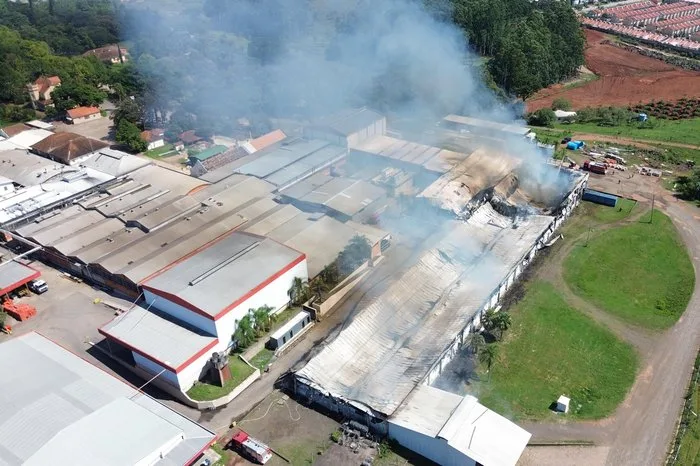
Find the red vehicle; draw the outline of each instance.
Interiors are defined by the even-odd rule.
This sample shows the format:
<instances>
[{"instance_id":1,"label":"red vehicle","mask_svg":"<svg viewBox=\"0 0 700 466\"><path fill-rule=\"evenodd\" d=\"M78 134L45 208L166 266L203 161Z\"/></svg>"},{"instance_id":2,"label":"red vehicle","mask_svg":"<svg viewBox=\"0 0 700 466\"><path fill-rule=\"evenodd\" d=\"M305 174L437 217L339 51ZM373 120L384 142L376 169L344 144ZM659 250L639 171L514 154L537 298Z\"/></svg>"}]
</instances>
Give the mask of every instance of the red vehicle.
<instances>
[{"instance_id":1,"label":"red vehicle","mask_svg":"<svg viewBox=\"0 0 700 466\"><path fill-rule=\"evenodd\" d=\"M607 166L603 163L593 162L589 160L586 160L583 164L583 169L595 173L605 175Z\"/></svg>"},{"instance_id":2,"label":"red vehicle","mask_svg":"<svg viewBox=\"0 0 700 466\"><path fill-rule=\"evenodd\" d=\"M264 464L272 458L272 450L265 444L251 437L245 432L241 430L234 435L231 440L231 445L235 450L256 461L261 464Z\"/></svg>"}]
</instances>

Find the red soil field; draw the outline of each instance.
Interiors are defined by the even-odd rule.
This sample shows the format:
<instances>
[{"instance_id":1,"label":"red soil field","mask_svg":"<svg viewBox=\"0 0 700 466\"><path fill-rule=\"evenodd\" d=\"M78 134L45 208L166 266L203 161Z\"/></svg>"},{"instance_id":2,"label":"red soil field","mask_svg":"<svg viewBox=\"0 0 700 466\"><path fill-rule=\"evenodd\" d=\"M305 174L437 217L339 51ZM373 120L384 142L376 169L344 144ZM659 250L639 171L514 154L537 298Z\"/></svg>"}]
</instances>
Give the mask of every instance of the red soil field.
<instances>
[{"instance_id":1,"label":"red soil field","mask_svg":"<svg viewBox=\"0 0 700 466\"><path fill-rule=\"evenodd\" d=\"M561 97L570 101L574 109L586 107L613 106L625 106L630 104L647 103L654 100L675 100L685 97L700 97L700 72L684 70L659 60L628 51L603 42L612 38L608 35L594 30L584 29L587 42L585 53L585 66L600 78L577 87L566 88L560 84L554 85L540 91L527 101L528 111L551 106L553 100Z\"/></svg>"}]
</instances>

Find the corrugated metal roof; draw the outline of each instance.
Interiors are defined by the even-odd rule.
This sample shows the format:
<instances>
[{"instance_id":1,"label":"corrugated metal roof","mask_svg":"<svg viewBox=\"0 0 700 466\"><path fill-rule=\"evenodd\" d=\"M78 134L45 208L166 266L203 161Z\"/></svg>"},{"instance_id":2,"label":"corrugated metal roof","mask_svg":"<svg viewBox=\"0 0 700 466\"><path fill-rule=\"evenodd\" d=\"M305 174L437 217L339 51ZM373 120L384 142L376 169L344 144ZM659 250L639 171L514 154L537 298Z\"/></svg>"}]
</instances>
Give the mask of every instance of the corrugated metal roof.
<instances>
[{"instance_id":1,"label":"corrugated metal roof","mask_svg":"<svg viewBox=\"0 0 700 466\"><path fill-rule=\"evenodd\" d=\"M242 233L235 232L199 251L145 282L142 286L146 288L171 294L180 298L213 317L295 261L302 257L301 253L272 240Z\"/></svg>"},{"instance_id":2,"label":"corrugated metal roof","mask_svg":"<svg viewBox=\"0 0 700 466\"><path fill-rule=\"evenodd\" d=\"M320 119L314 122L313 126L326 127L344 136L348 136L367 127L384 118L384 116L372 110L363 107L358 109L349 109Z\"/></svg>"},{"instance_id":3,"label":"corrugated metal roof","mask_svg":"<svg viewBox=\"0 0 700 466\"><path fill-rule=\"evenodd\" d=\"M471 127L477 130L497 132L503 132L516 135L524 136L530 132L529 128L512 124L507 124L470 117L457 115L449 115L444 118L444 121L455 123Z\"/></svg>"},{"instance_id":4,"label":"corrugated metal roof","mask_svg":"<svg viewBox=\"0 0 700 466\"><path fill-rule=\"evenodd\" d=\"M204 161L208 159L224 152L227 150L227 147L222 145L215 145L204 150L189 157L200 161Z\"/></svg>"},{"instance_id":5,"label":"corrugated metal roof","mask_svg":"<svg viewBox=\"0 0 700 466\"><path fill-rule=\"evenodd\" d=\"M0 296L5 294L39 276L41 274L30 267L15 261L9 261L0 263Z\"/></svg>"},{"instance_id":6,"label":"corrugated metal roof","mask_svg":"<svg viewBox=\"0 0 700 466\"><path fill-rule=\"evenodd\" d=\"M193 355L205 348L212 346L218 341L214 336L206 334L199 330L175 319L152 308L147 310L139 306L134 306L127 312L119 316L101 328L100 332L141 351L156 360L172 368L177 368L187 361Z\"/></svg>"},{"instance_id":7,"label":"corrugated metal roof","mask_svg":"<svg viewBox=\"0 0 700 466\"><path fill-rule=\"evenodd\" d=\"M554 218L545 216L531 216L519 222L515 229L511 220L497 213L487 204L478 209L465 223L452 222L445 236L390 285L386 291L361 310L353 321L296 375L303 380L337 397L362 403L386 415L391 415L407 396L425 377L433 365L475 314L480 311L493 292L532 247Z\"/></svg>"},{"instance_id":8,"label":"corrugated metal roof","mask_svg":"<svg viewBox=\"0 0 700 466\"><path fill-rule=\"evenodd\" d=\"M165 460L155 464L184 464L214 439L215 435L192 421L166 407L38 334L30 333L0 344L0 399L3 406L3 415L0 419L0 463L42 465L81 462L111 466L137 463L151 453L162 453ZM163 448L170 441L175 442L175 448Z\"/></svg>"}]
</instances>

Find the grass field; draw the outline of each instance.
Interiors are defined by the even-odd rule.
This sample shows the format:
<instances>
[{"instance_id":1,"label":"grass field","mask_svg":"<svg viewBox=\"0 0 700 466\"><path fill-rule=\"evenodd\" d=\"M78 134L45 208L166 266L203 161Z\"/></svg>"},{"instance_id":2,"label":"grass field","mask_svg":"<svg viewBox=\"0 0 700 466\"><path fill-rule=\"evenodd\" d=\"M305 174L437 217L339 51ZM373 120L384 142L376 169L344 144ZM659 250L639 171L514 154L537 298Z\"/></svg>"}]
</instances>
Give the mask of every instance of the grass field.
<instances>
[{"instance_id":1,"label":"grass field","mask_svg":"<svg viewBox=\"0 0 700 466\"><path fill-rule=\"evenodd\" d=\"M255 370L244 362L237 356L231 356L229 359L229 365L232 377L227 381L223 387L206 383L198 382L186 393L189 397L197 401L205 401L214 400L226 395L232 391L236 387L255 371Z\"/></svg>"},{"instance_id":2,"label":"grass field","mask_svg":"<svg viewBox=\"0 0 700 466\"><path fill-rule=\"evenodd\" d=\"M680 429L678 434L680 437L678 444L674 442L674 449L671 456L673 460L668 463L673 466L694 465L700 464L700 419L698 416L700 412L700 391L699 376L698 372L700 363L700 354L695 363L695 368L689 389L680 423Z\"/></svg>"},{"instance_id":3,"label":"grass field","mask_svg":"<svg viewBox=\"0 0 700 466\"><path fill-rule=\"evenodd\" d=\"M576 215L573 215L564 225L562 229L562 234L566 237L571 237L580 235L590 229L593 235L599 227L622 220L637 212L638 207L636 201L622 198L618 200L617 207L610 207L601 205L586 201L582 201L576 209Z\"/></svg>"},{"instance_id":4,"label":"grass field","mask_svg":"<svg viewBox=\"0 0 700 466\"><path fill-rule=\"evenodd\" d=\"M650 140L662 142L671 142L695 145L700 146L700 118L692 118L694 119L679 120L675 121L669 120L655 119L656 128L639 128L635 125L626 125L610 127L606 126L599 126L594 123L587 123L555 124L555 130L572 133L589 133L628 138L635 139Z\"/></svg>"},{"instance_id":5,"label":"grass field","mask_svg":"<svg viewBox=\"0 0 700 466\"><path fill-rule=\"evenodd\" d=\"M274 352L266 348L264 348L259 352L252 358L249 360L250 364L256 367L261 370L264 370L272 358L274 354Z\"/></svg>"},{"instance_id":6,"label":"grass field","mask_svg":"<svg viewBox=\"0 0 700 466\"><path fill-rule=\"evenodd\" d=\"M685 248L669 218L660 212L654 212L653 224L649 224L649 214L645 214L638 222L592 235L587 245L583 243L576 247L565 261L564 278L575 292L590 302L630 323L654 329L667 328L677 321L687 305L694 287L694 274L692 265Z\"/></svg>"},{"instance_id":7,"label":"grass field","mask_svg":"<svg viewBox=\"0 0 700 466\"><path fill-rule=\"evenodd\" d=\"M156 159L161 157L165 154L169 152L174 151L174 146L171 144L167 144L162 147L150 150L145 152L144 155L145 155L152 158L156 158Z\"/></svg>"},{"instance_id":8,"label":"grass field","mask_svg":"<svg viewBox=\"0 0 700 466\"><path fill-rule=\"evenodd\" d=\"M528 284L526 296L511 311L512 327L499 345L498 360L493 364L490 382L483 373L476 389L480 402L499 413L521 419L548 419L555 415L548 408L562 393L572 399L569 417L588 419L602 418L610 414L624 398L634 379L637 366L637 357L632 347L618 339L611 332L580 312L570 308L552 285L538 280Z\"/></svg>"}]
</instances>

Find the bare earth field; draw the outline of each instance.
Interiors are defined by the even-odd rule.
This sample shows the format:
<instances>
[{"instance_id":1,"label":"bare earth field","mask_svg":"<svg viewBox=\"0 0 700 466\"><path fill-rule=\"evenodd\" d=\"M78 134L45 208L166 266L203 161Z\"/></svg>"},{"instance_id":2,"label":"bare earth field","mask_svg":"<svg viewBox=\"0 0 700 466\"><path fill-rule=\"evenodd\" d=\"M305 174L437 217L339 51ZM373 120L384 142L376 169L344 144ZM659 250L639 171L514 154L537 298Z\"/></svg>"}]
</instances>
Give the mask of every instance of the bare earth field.
<instances>
[{"instance_id":1,"label":"bare earth field","mask_svg":"<svg viewBox=\"0 0 700 466\"><path fill-rule=\"evenodd\" d=\"M556 84L537 93L527 101L527 110L531 111L550 106L555 98L564 98L570 100L574 109L592 106L620 106L655 100L676 100L683 97L700 97L700 72L683 70L656 59L625 50L606 43L612 37L600 32L586 29L585 33L587 44L585 51L585 66L600 78L578 86L567 86Z\"/></svg>"}]
</instances>

